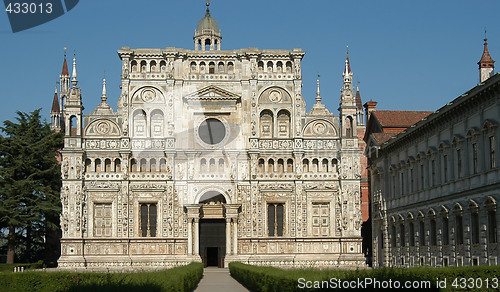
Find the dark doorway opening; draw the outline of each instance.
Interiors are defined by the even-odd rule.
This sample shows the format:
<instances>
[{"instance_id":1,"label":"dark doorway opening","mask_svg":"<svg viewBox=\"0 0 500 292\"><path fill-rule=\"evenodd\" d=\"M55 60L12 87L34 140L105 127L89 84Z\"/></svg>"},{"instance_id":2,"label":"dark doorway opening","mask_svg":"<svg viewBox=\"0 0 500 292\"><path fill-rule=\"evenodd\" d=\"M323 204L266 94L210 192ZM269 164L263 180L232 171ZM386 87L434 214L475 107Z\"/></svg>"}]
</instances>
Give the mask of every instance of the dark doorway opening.
<instances>
[{"instance_id":1,"label":"dark doorway opening","mask_svg":"<svg viewBox=\"0 0 500 292\"><path fill-rule=\"evenodd\" d=\"M206 266L219 266L219 257L218 252L219 248L217 247L207 247L207 257Z\"/></svg>"},{"instance_id":2,"label":"dark doorway opening","mask_svg":"<svg viewBox=\"0 0 500 292\"><path fill-rule=\"evenodd\" d=\"M201 219L200 222L199 239L200 255L205 266L205 267L209 266L224 267L225 244L225 220L221 219Z\"/></svg>"}]
</instances>

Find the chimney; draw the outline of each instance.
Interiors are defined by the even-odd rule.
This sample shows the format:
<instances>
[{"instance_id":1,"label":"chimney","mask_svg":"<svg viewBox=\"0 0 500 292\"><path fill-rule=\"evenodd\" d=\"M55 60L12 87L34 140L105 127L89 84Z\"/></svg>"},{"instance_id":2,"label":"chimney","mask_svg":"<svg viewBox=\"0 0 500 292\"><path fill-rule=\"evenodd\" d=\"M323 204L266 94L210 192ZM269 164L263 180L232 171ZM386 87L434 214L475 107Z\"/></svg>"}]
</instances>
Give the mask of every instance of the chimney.
<instances>
[{"instance_id":1,"label":"chimney","mask_svg":"<svg viewBox=\"0 0 500 292\"><path fill-rule=\"evenodd\" d=\"M375 101L370 100L363 105L365 109L366 124L367 124L370 116L371 112L375 111L376 109L377 102Z\"/></svg>"}]
</instances>

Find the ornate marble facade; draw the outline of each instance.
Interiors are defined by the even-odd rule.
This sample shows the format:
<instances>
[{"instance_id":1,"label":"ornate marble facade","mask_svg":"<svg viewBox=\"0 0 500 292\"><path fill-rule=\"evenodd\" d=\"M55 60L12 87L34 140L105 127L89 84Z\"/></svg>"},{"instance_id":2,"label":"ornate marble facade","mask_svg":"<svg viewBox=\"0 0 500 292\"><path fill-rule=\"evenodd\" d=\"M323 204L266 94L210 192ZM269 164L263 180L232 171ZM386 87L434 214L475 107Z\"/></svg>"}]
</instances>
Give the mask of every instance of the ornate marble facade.
<instances>
[{"instance_id":1,"label":"ornate marble facade","mask_svg":"<svg viewBox=\"0 0 500 292\"><path fill-rule=\"evenodd\" d=\"M122 61L121 92L116 113L107 103L105 81L100 105L90 114L84 116L80 90L77 86L76 63L74 59L72 79L63 68L60 95L64 105L61 113L53 112L53 127L65 132L65 145L62 151L62 254L58 264L60 268L137 267L173 266L201 260L207 265L225 266L232 261L287 267L363 267L365 262L361 249L360 154L357 135L359 110L356 106L349 61L346 60L339 116L334 116L322 105L319 88L314 107L307 113L301 90L301 63L305 53L301 49L285 50L263 50L257 49L221 50L221 34L207 7L206 15L199 23L194 37L195 49L132 49L125 47L117 52Z\"/></svg>"}]
</instances>

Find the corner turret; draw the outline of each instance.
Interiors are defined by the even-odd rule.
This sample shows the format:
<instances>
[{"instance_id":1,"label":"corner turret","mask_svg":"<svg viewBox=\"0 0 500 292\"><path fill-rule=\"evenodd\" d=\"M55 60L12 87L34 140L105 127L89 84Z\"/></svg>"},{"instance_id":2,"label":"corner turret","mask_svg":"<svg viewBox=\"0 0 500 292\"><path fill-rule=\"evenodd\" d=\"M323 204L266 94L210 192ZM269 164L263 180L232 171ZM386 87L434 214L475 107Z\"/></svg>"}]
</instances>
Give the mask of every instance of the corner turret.
<instances>
[{"instance_id":1,"label":"corner turret","mask_svg":"<svg viewBox=\"0 0 500 292\"><path fill-rule=\"evenodd\" d=\"M487 38L484 38L484 47L483 54L479 62L478 63L479 66L480 80L479 80L481 83L493 76L494 72L494 64L495 62L491 57L488 50L487 43Z\"/></svg>"}]
</instances>

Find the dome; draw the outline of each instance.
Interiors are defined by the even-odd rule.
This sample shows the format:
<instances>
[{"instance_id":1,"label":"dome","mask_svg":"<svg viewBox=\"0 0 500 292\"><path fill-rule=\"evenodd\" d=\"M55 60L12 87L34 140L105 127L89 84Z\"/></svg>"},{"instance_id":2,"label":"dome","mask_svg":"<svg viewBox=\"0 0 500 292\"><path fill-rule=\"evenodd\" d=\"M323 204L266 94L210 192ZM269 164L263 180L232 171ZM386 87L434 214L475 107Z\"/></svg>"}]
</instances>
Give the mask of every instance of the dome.
<instances>
[{"instance_id":1,"label":"dome","mask_svg":"<svg viewBox=\"0 0 500 292\"><path fill-rule=\"evenodd\" d=\"M208 1L206 4L207 6L205 15L199 22L193 38L195 45L195 50L220 50L220 46L222 37L217 23L214 18L211 17L209 7L210 3Z\"/></svg>"},{"instance_id":2,"label":"dome","mask_svg":"<svg viewBox=\"0 0 500 292\"><path fill-rule=\"evenodd\" d=\"M210 16L210 12L207 6L205 17L200 20L197 27L197 31L209 30L213 30L215 32L219 32L218 24L217 23L215 19Z\"/></svg>"}]
</instances>

